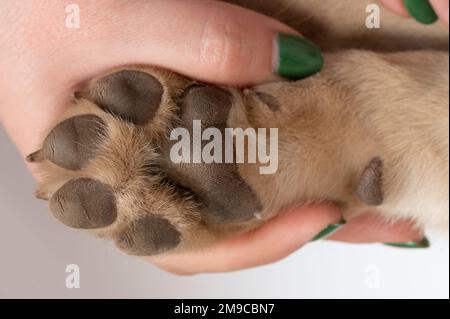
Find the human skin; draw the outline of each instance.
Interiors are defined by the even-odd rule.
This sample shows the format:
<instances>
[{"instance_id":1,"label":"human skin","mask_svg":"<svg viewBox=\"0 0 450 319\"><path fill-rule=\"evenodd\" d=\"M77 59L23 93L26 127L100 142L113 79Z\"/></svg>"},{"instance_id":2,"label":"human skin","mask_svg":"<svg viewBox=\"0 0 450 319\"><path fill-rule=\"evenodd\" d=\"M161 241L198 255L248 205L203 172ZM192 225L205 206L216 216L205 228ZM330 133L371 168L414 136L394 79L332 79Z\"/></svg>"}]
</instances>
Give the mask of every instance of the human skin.
<instances>
[{"instance_id":1,"label":"human skin","mask_svg":"<svg viewBox=\"0 0 450 319\"><path fill-rule=\"evenodd\" d=\"M105 0L94 1L80 0L81 29L69 29L64 24L66 2L56 0L35 0L25 1L4 0L0 9L0 77L0 121L23 157L37 149L56 119L70 103L70 96L83 83L98 74L118 65L137 64L157 65L203 81L225 85L243 86L272 80L278 77L272 70L273 36L279 32L296 34L294 30L272 19L245 9L214 1L186 0L121 1ZM262 265L280 260L305 245L324 228L341 220L341 215L337 207L312 205L294 209L280 214L261 228L198 252L149 258L150 262L170 272L181 274L232 271ZM422 237L421 231L413 228L408 221L388 225L370 213L350 221L328 238L351 243L419 241ZM33 166L28 166L32 174L39 180L39 173ZM189 23L183 22L188 15Z\"/></svg>"},{"instance_id":2,"label":"human skin","mask_svg":"<svg viewBox=\"0 0 450 319\"><path fill-rule=\"evenodd\" d=\"M449 24L449 0L429 0L429 2L433 8L439 19L443 23L447 25ZM400 15L406 17L411 17L410 13L407 10L404 4L404 0L380 0L386 7Z\"/></svg>"}]
</instances>

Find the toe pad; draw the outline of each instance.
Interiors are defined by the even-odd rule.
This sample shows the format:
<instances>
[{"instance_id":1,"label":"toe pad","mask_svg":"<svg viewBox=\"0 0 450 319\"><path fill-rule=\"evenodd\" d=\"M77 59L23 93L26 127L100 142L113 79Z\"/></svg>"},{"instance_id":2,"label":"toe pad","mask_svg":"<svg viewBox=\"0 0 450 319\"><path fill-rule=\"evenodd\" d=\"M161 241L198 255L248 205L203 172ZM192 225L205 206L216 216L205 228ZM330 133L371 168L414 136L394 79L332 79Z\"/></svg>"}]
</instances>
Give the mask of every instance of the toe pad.
<instances>
[{"instance_id":1,"label":"toe pad","mask_svg":"<svg viewBox=\"0 0 450 319\"><path fill-rule=\"evenodd\" d=\"M142 256L148 256L153 255L175 248L181 242L181 235L171 223L167 219L154 215L149 215L138 221L127 231L121 236L117 242L118 247L130 254Z\"/></svg>"},{"instance_id":2,"label":"toe pad","mask_svg":"<svg viewBox=\"0 0 450 319\"><path fill-rule=\"evenodd\" d=\"M129 70L123 70L104 77L99 80L91 91L90 96L95 103L104 109L123 119L138 125L143 125L149 122L155 115L161 103L163 92L163 88L161 84L156 78L145 72Z\"/></svg>"},{"instance_id":3,"label":"toe pad","mask_svg":"<svg viewBox=\"0 0 450 319\"><path fill-rule=\"evenodd\" d=\"M62 186L52 197L50 201L50 208L56 218L69 227L83 229L94 229L109 226L116 220L117 214L116 200L110 187L93 179L81 178L69 182Z\"/></svg>"}]
</instances>

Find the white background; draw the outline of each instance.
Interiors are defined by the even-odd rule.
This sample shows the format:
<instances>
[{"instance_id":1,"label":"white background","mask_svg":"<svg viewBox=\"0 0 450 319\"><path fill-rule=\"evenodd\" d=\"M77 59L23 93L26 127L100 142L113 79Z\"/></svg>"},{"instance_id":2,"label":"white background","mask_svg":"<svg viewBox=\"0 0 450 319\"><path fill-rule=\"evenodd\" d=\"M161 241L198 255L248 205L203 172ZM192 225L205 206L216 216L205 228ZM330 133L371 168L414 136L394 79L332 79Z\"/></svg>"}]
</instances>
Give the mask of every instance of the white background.
<instances>
[{"instance_id":1,"label":"white background","mask_svg":"<svg viewBox=\"0 0 450 319\"><path fill-rule=\"evenodd\" d=\"M432 237L433 248L426 250L412 250L391 248L381 245L352 245L323 242L311 244L284 260L275 264L250 270L227 274L180 277L164 273L144 261L121 254L109 243L92 238L86 234L66 228L57 222L47 211L46 203L35 200L32 195L35 187L34 181L27 172L21 158L0 127L0 298L208 298L433 298L449 298L449 257L448 238L441 240ZM80 265L80 289L67 289L65 285L65 269L68 264Z\"/></svg>"}]
</instances>

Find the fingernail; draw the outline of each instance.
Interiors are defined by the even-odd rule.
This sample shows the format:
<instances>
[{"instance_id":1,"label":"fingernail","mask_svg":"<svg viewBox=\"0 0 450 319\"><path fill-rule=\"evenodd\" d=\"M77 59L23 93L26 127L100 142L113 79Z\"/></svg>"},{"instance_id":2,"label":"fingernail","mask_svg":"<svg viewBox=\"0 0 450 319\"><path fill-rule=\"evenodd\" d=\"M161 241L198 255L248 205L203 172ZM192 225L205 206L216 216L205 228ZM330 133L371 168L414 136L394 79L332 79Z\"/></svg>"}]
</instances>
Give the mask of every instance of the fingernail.
<instances>
[{"instance_id":1,"label":"fingernail","mask_svg":"<svg viewBox=\"0 0 450 319\"><path fill-rule=\"evenodd\" d=\"M324 229L315 236L311 241L312 242L317 241L321 239L325 238L329 236L335 232L347 223L345 221L341 221L341 222L333 224L331 224Z\"/></svg>"},{"instance_id":2,"label":"fingernail","mask_svg":"<svg viewBox=\"0 0 450 319\"><path fill-rule=\"evenodd\" d=\"M275 55L276 59L274 64L275 70L282 77L290 79L301 79L312 75L320 71L324 63L322 54L319 47L305 38L299 36L280 33L276 38L276 50Z\"/></svg>"},{"instance_id":3,"label":"fingernail","mask_svg":"<svg viewBox=\"0 0 450 319\"><path fill-rule=\"evenodd\" d=\"M436 13L428 0L404 0L405 6L412 17L417 21L423 24L431 24L437 21L438 17Z\"/></svg>"},{"instance_id":4,"label":"fingernail","mask_svg":"<svg viewBox=\"0 0 450 319\"><path fill-rule=\"evenodd\" d=\"M422 240L415 242L414 241L401 243L385 243L385 245L393 247L402 248L428 248L431 246L430 242L427 237L424 237Z\"/></svg>"}]
</instances>

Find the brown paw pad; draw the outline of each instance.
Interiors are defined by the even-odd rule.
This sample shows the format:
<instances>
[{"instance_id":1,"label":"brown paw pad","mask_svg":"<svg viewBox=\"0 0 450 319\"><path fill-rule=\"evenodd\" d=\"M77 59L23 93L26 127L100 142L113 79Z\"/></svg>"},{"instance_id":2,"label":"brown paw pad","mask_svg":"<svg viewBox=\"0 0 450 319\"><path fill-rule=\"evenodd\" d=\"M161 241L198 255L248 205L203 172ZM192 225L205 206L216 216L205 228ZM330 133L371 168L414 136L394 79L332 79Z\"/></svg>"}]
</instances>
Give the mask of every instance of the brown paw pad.
<instances>
[{"instance_id":1,"label":"brown paw pad","mask_svg":"<svg viewBox=\"0 0 450 319\"><path fill-rule=\"evenodd\" d=\"M193 120L201 120L204 127L215 127L223 130L226 127L228 116L232 103L232 96L229 92L217 87L211 86L194 86L186 91L182 104L182 126L192 131Z\"/></svg>"},{"instance_id":2,"label":"brown paw pad","mask_svg":"<svg viewBox=\"0 0 450 319\"><path fill-rule=\"evenodd\" d=\"M162 85L156 78L149 74L141 71L123 70L104 77L97 81L89 93L89 98L102 108L123 119L138 125L143 125L149 122L156 114L161 103L162 97L164 90Z\"/></svg>"},{"instance_id":3,"label":"brown paw pad","mask_svg":"<svg viewBox=\"0 0 450 319\"><path fill-rule=\"evenodd\" d=\"M250 188L239 175L236 164L230 163L191 163L181 163L177 164L172 162L170 158L170 149L177 141L168 141L163 152L166 158L166 170L168 175L179 184L191 190L198 195L206 208L204 218L208 222L214 224L230 223L247 221L253 218L261 209L258 199ZM222 155L225 154L225 129L227 125L228 115L232 105L232 97L229 92L213 86L196 86L188 90L181 105L181 126L189 131L193 136L193 120L201 120L203 130L210 127L217 128L222 134ZM210 141L202 141L202 149ZM193 149L193 139L191 139L191 149Z\"/></svg>"},{"instance_id":4,"label":"brown paw pad","mask_svg":"<svg viewBox=\"0 0 450 319\"><path fill-rule=\"evenodd\" d=\"M146 71L126 70L115 72L91 81L88 90L80 94L69 114L83 114L65 120L57 125L45 139L42 149L28 156L28 161L37 163L47 160L56 165L42 165L49 177L41 186L37 193L39 197L50 198L50 208L54 216L62 223L73 228L94 230L99 236L113 239L119 248L131 255L147 256L196 246L189 241L201 241L204 235L216 229L210 225L238 223L254 219L261 210L259 199L242 178L235 163L194 161L183 163L173 162L170 157L172 146L178 142L164 138L171 135L170 128L184 128L193 138L188 146L194 147L194 121L201 121L201 132L210 127L222 143L209 150L225 155L225 131L234 99L228 90L206 85L188 86L194 82L172 74L156 71L153 77L150 67ZM153 134L155 126L160 130L167 129L167 134ZM202 149L212 141L200 140L199 145ZM95 115L84 115L95 106L100 107L94 111ZM176 210L166 211L169 202ZM62 180L69 182L60 187ZM190 231L195 232L195 236L190 236Z\"/></svg>"},{"instance_id":5,"label":"brown paw pad","mask_svg":"<svg viewBox=\"0 0 450 319\"><path fill-rule=\"evenodd\" d=\"M140 256L148 256L158 254L174 248L181 242L181 235L177 230L167 219L154 215L151 215L139 220L131 227L118 239L116 243L119 248L130 254Z\"/></svg>"},{"instance_id":6,"label":"brown paw pad","mask_svg":"<svg viewBox=\"0 0 450 319\"><path fill-rule=\"evenodd\" d=\"M81 229L95 229L105 227L110 225L116 220L117 214L116 199L110 187L98 181L87 178L80 178L69 182L64 185L54 194L50 200L50 208L56 218L69 227Z\"/></svg>"},{"instance_id":7,"label":"brown paw pad","mask_svg":"<svg viewBox=\"0 0 450 319\"><path fill-rule=\"evenodd\" d=\"M382 204L384 200L383 185L383 160L378 157L374 157L366 167L363 172L361 176L356 190L356 194L360 200L368 205L374 206L378 206Z\"/></svg>"},{"instance_id":8,"label":"brown paw pad","mask_svg":"<svg viewBox=\"0 0 450 319\"><path fill-rule=\"evenodd\" d=\"M44 142L42 151L46 158L58 166L71 170L79 170L84 167L92 156L93 156L105 133L105 123L98 117L94 115L83 115L71 118L62 122L55 127L46 138Z\"/></svg>"}]
</instances>

